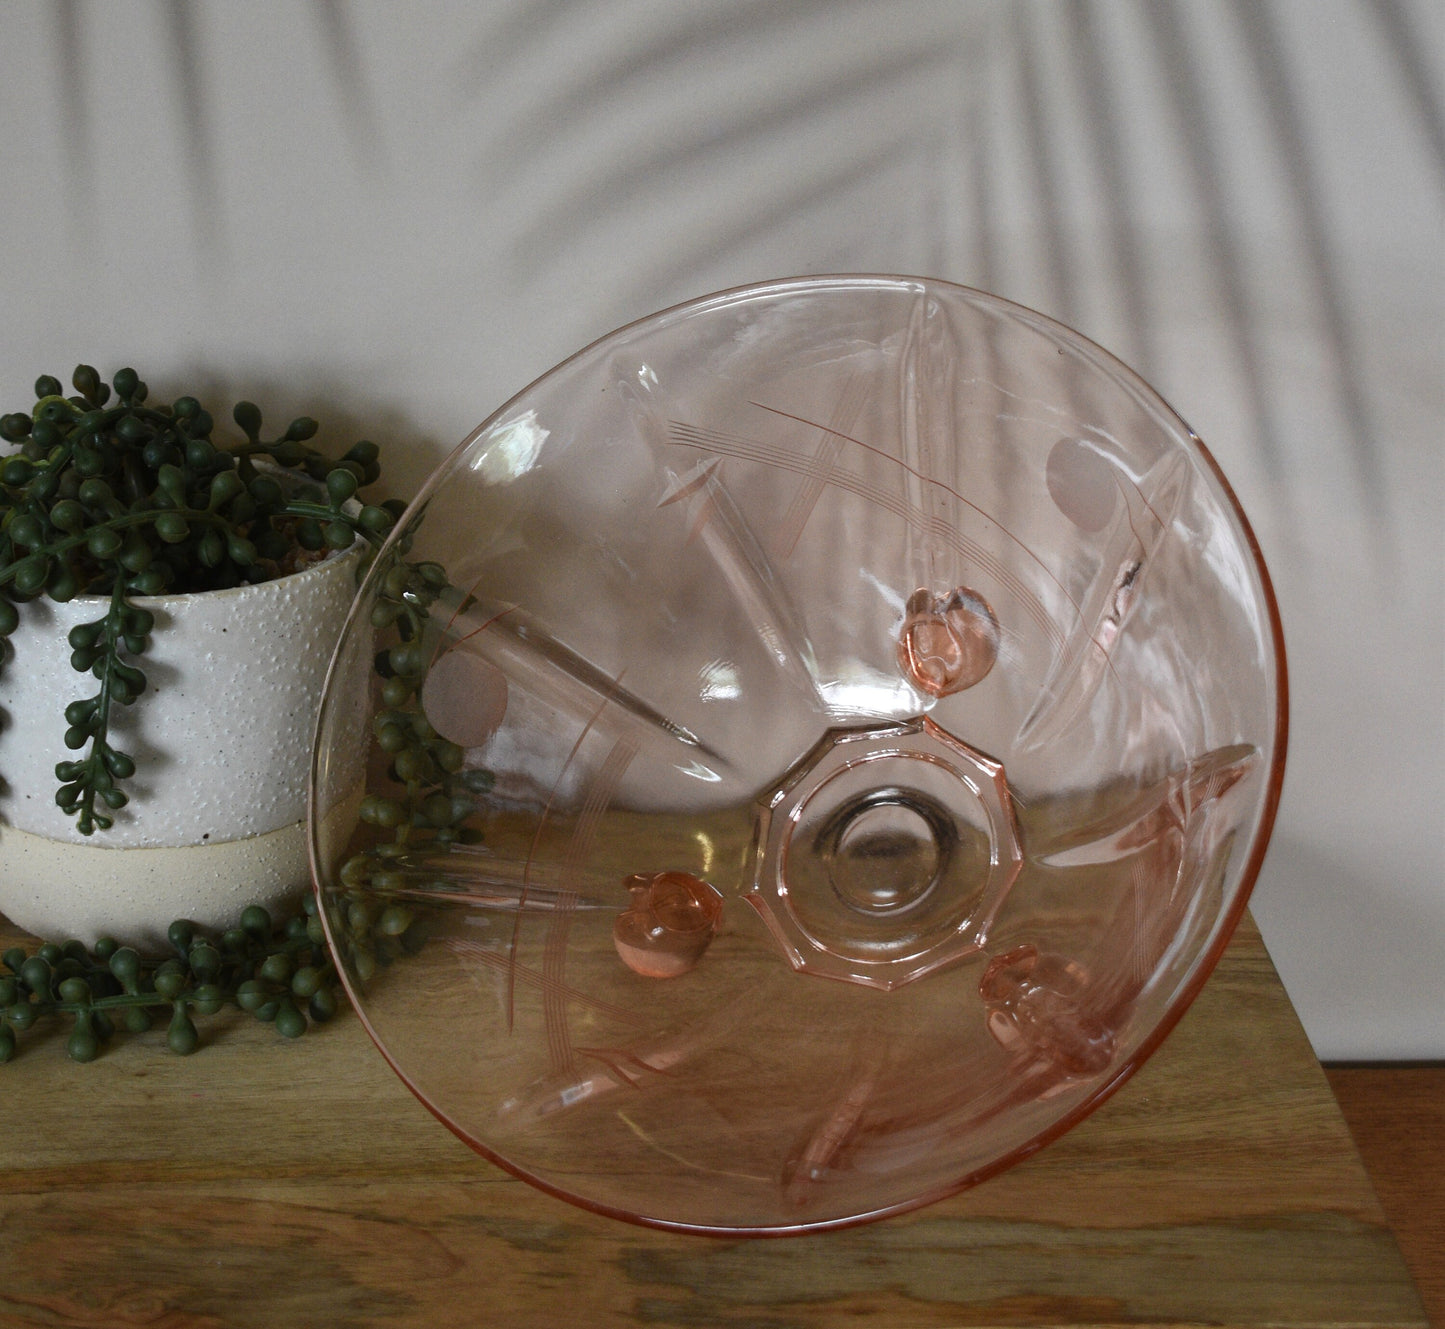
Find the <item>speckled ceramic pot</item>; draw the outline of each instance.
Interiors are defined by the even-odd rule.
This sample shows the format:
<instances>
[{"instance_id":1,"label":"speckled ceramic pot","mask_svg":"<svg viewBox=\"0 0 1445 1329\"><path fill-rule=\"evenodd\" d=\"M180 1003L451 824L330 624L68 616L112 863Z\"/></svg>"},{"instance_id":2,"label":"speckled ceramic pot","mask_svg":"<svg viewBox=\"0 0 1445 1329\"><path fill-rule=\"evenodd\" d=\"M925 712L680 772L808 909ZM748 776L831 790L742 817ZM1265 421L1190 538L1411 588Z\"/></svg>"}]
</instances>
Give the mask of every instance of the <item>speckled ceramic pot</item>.
<instances>
[{"instance_id":1,"label":"speckled ceramic pot","mask_svg":"<svg viewBox=\"0 0 1445 1329\"><path fill-rule=\"evenodd\" d=\"M307 780L315 717L327 666L354 593L358 552L348 552L294 575L264 584L202 594L137 598L157 619L150 648L141 661L149 687L138 703L112 712L111 741L136 759L137 775L125 786L132 797L110 830L84 838L55 804L55 764L73 755L63 747L64 705L94 692L94 681L71 670L67 635L72 626L102 617L106 602L93 597L59 605L40 599L25 607L0 678L0 705L7 716L0 737L0 911L25 930L56 940L110 935L134 943L155 943L176 916L214 927L230 926L249 902L279 905L308 881L305 826Z\"/></svg>"}]
</instances>

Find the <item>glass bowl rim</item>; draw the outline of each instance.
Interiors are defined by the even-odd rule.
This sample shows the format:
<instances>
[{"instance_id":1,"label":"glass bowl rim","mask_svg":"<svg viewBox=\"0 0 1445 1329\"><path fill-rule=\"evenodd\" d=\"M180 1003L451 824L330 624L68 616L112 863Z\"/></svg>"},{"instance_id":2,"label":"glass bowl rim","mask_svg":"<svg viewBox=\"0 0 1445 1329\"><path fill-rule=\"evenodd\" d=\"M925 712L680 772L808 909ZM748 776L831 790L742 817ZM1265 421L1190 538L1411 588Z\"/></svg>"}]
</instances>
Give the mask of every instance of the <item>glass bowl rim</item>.
<instances>
[{"instance_id":1,"label":"glass bowl rim","mask_svg":"<svg viewBox=\"0 0 1445 1329\"><path fill-rule=\"evenodd\" d=\"M656 1217L592 1200L549 1181L491 1149L449 1118L390 1053L357 997L344 964L337 973L355 1014L388 1065L426 1109L473 1151L514 1177L574 1207L646 1228L722 1238L795 1236L850 1228L930 1206L1002 1173L1066 1134L1111 1098L1159 1048L1200 993L1231 940L1248 905L1272 836L1284 781L1289 729L1288 669L1283 624L1273 584L1256 535L1234 489L1207 445L1165 398L1135 370L1085 334L1033 308L977 288L938 278L882 273L825 273L763 280L736 285L684 300L631 320L600 335L535 377L476 426L437 464L384 543L357 593L327 670L322 697L328 697L346 641L384 554L450 471L452 463L546 381L632 331L749 297L780 296L799 290L858 287L944 289L1072 343L1137 396L1149 401L1179 427L1223 496L1259 578L1275 673L1275 723L1264 797L1234 901L1220 916L1215 940L1195 958L1188 973L1136 1049L1111 1076L1078 1103L1020 1145L947 1184L865 1212L810 1222L749 1227L701 1224ZM308 855L314 888L321 884L315 801L323 708L318 713L308 804ZM332 954L338 953L325 908L318 911Z\"/></svg>"}]
</instances>

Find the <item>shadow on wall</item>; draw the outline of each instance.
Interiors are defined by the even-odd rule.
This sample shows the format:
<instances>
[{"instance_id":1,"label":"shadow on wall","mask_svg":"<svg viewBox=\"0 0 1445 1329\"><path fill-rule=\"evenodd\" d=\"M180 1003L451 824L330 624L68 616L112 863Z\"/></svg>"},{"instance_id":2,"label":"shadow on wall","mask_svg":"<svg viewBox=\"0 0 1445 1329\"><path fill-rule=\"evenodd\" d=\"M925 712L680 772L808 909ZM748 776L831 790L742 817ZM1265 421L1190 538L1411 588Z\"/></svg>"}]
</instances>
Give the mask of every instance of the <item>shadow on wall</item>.
<instances>
[{"instance_id":1,"label":"shadow on wall","mask_svg":"<svg viewBox=\"0 0 1445 1329\"><path fill-rule=\"evenodd\" d=\"M212 260L224 253L225 236L215 164L219 158L204 66L206 53L198 22L198 7L190 0L175 0L157 9L181 129L187 191L197 249ZM49 9L64 147L67 188L73 217L86 218L95 195L92 151L104 127L97 126L87 92L89 65L96 43L94 19L87 23L87 7L78 0L54 0ZM359 45L343 0L312 0L297 9L309 16L321 65L329 78L356 167L363 170L379 161L382 148L374 96L360 57Z\"/></svg>"}]
</instances>

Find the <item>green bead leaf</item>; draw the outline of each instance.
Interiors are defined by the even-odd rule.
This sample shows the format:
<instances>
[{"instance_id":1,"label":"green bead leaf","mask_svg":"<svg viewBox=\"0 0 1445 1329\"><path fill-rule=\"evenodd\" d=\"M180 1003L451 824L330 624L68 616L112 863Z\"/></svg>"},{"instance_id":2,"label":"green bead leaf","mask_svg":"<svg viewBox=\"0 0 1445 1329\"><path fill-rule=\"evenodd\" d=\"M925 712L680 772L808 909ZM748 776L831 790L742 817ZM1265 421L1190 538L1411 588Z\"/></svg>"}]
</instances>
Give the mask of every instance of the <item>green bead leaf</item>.
<instances>
[{"instance_id":1,"label":"green bead leaf","mask_svg":"<svg viewBox=\"0 0 1445 1329\"><path fill-rule=\"evenodd\" d=\"M76 1016L74 1029L67 1041L67 1053L73 1061L84 1064L93 1061L98 1055L100 1045L87 1012L79 1012Z\"/></svg>"},{"instance_id":2,"label":"green bead leaf","mask_svg":"<svg viewBox=\"0 0 1445 1329\"><path fill-rule=\"evenodd\" d=\"M184 954L191 945L196 933L196 924L186 919L177 919L170 924L167 930L167 939L174 948Z\"/></svg>"},{"instance_id":3,"label":"green bead leaf","mask_svg":"<svg viewBox=\"0 0 1445 1329\"><path fill-rule=\"evenodd\" d=\"M72 378L72 383L76 390L84 397L93 401L97 401L102 385L98 372L91 366L84 364L76 365Z\"/></svg>"},{"instance_id":4,"label":"green bead leaf","mask_svg":"<svg viewBox=\"0 0 1445 1329\"><path fill-rule=\"evenodd\" d=\"M174 961L168 961L155 973L153 981L154 989L157 995L168 1001L177 999L185 986L186 978L183 969Z\"/></svg>"},{"instance_id":5,"label":"green bead leaf","mask_svg":"<svg viewBox=\"0 0 1445 1329\"><path fill-rule=\"evenodd\" d=\"M147 1032L152 1026L152 1018L143 1006L131 1006L126 1008L122 1017L128 1031L134 1034Z\"/></svg>"},{"instance_id":6,"label":"green bead leaf","mask_svg":"<svg viewBox=\"0 0 1445 1329\"><path fill-rule=\"evenodd\" d=\"M249 567L255 563L257 558L257 548L249 539L233 533L228 535L226 541L227 553L232 562L241 567Z\"/></svg>"},{"instance_id":7,"label":"green bead leaf","mask_svg":"<svg viewBox=\"0 0 1445 1329\"><path fill-rule=\"evenodd\" d=\"M104 621L77 625L70 630L67 639L73 650L87 650L93 648L100 638L104 625Z\"/></svg>"},{"instance_id":8,"label":"green bead leaf","mask_svg":"<svg viewBox=\"0 0 1445 1329\"><path fill-rule=\"evenodd\" d=\"M16 568L13 583L16 591L22 595L31 596L39 593L44 587L50 571L50 561L44 554L32 554L21 562Z\"/></svg>"},{"instance_id":9,"label":"green bead leaf","mask_svg":"<svg viewBox=\"0 0 1445 1329\"><path fill-rule=\"evenodd\" d=\"M82 504L74 499L62 499L53 506L49 514L52 525L64 532L74 534L83 529L87 518Z\"/></svg>"},{"instance_id":10,"label":"green bead leaf","mask_svg":"<svg viewBox=\"0 0 1445 1329\"><path fill-rule=\"evenodd\" d=\"M133 991L140 972L140 958L138 953L133 947L123 946L113 953L108 962L109 969L115 978L123 984L127 991Z\"/></svg>"},{"instance_id":11,"label":"green bead leaf","mask_svg":"<svg viewBox=\"0 0 1445 1329\"><path fill-rule=\"evenodd\" d=\"M50 963L38 954L25 960L20 969L19 978L30 991L43 999L49 999L52 973Z\"/></svg>"},{"instance_id":12,"label":"green bead leaf","mask_svg":"<svg viewBox=\"0 0 1445 1329\"><path fill-rule=\"evenodd\" d=\"M0 438L12 443L19 443L30 436L33 423L32 416L20 413L9 413L0 418Z\"/></svg>"},{"instance_id":13,"label":"green bead leaf","mask_svg":"<svg viewBox=\"0 0 1445 1329\"><path fill-rule=\"evenodd\" d=\"M207 473L213 468L218 459L214 445L206 437L194 437L185 442L185 462L196 471Z\"/></svg>"},{"instance_id":14,"label":"green bead leaf","mask_svg":"<svg viewBox=\"0 0 1445 1329\"><path fill-rule=\"evenodd\" d=\"M259 511L266 512L279 511L284 503L284 494L279 483L272 476L258 475L248 482L247 488Z\"/></svg>"},{"instance_id":15,"label":"green bead leaf","mask_svg":"<svg viewBox=\"0 0 1445 1329\"><path fill-rule=\"evenodd\" d=\"M184 1056L189 1055L195 1051L199 1045L199 1036L194 1024L189 1017L184 1004L179 1002L174 1006L174 1012L167 1033L167 1044L173 1053Z\"/></svg>"},{"instance_id":16,"label":"green bead leaf","mask_svg":"<svg viewBox=\"0 0 1445 1329\"><path fill-rule=\"evenodd\" d=\"M35 469L31 461L23 456L9 457L0 468L0 483L16 488L23 486L33 477ZM6 417L7 421L14 417ZM12 439L8 441L18 441L18 439ZM25 432L29 433L28 427Z\"/></svg>"},{"instance_id":17,"label":"green bead leaf","mask_svg":"<svg viewBox=\"0 0 1445 1329\"><path fill-rule=\"evenodd\" d=\"M236 471L227 469L218 472L211 481L208 498L208 506L213 512L227 503L241 493L245 487L244 482Z\"/></svg>"},{"instance_id":18,"label":"green bead leaf","mask_svg":"<svg viewBox=\"0 0 1445 1329\"><path fill-rule=\"evenodd\" d=\"M284 1037L292 1039L300 1037L306 1032L307 1023L305 1018L288 996L280 1001L275 1018L277 1031Z\"/></svg>"},{"instance_id":19,"label":"green bead leaf","mask_svg":"<svg viewBox=\"0 0 1445 1329\"><path fill-rule=\"evenodd\" d=\"M313 1020L319 1023L324 1023L334 1017L339 1007L334 993L330 988L322 986L311 998L308 1005L308 1013Z\"/></svg>"},{"instance_id":20,"label":"green bead leaf","mask_svg":"<svg viewBox=\"0 0 1445 1329\"><path fill-rule=\"evenodd\" d=\"M186 486L184 474L178 466L171 464L164 464L157 471L156 482L159 489L164 492L176 503L184 502Z\"/></svg>"},{"instance_id":21,"label":"green bead leaf","mask_svg":"<svg viewBox=\"0 0 1445 1329\"><path fill-rule=\"evenodd\" d=\"M349 548L356 538L356 533L354 529L347 521L335 520L326 525L324 532L325 545L335 550L343 550Z\"/></svg>"},{"instance_id":22,"label":"green bead leaf","mask_svg":"<svg viewBox=\"0 0 1445 1329\"><path fill-rule=\"evenodd\" d=\"M142 445L154 437L154 430L147 422L134 415L126 415L116 422L115 432L118 437L127 443L134 445Z\"/></svg>"},{"instance_id":23,"label":"green bead leaf","mask_svg":"<svg viewBox=\"0 0 1445 1329\"><path fill-rule=\"evenodd\" d=\"M327 475L326 485L330 501L333 506L339 508L355 495L358 485L358 478L349 470L338 466Z\"/></svg>"},{"instance_id":24,"label":"green bead leaf","mask_svg":"<svg viewBox=\"0 0 1445 1329\"><path fill-rule=\"evenodd\" d=\"M383 534L390 530L395 520L393 516L383 508L371 505L362 507L357 519L362 528L374 534Z\"/></svg>"},{"instance_id":25,"label":"green bead leaf","mask_svg":"<svg viewBox=\"0 0 1445 1329\"><path fill-rule=\"evenodd\" d=\"M160 514L156 519L154 529L161 540L168 544L178 544L186 540L190 533L189 523L179 512L167 511Z\"/></svg>"},{"instance_id":26,"label":"green bead leaf","mask_svg":"<svg viewBox=\"0 0 1445 1329\"><path fill-rule=\"evenodd\" d=\"M120 552L123 542L122 536L112 528L108 526L93 528L86 539L86 547L91 556L102 561L113 558Z\"/></svg>"},{"instance_id":27,"label":"green bead leaf","mask_svg":"<svg viewBox=\"0 0 1445 1329\"><path fill-rule=\"evenodd\" d=\"M262 423L262 415L260 409L254 404L248 401L241 401L234 406L232 415L235 422L253 444L258 441Z\"/></svg>"},{"instance_id":28,"label":"green bead leaf","mask_svg":"<svg viewBox=\"0 0 1445 1329\"><path fill-rule=\"evenodd\" d=\"M272 930L271 914L262 906L253 905L246 908L241 915L240 926L248 935L257 940L264 941L268 939Z\"/></svg>"},{"instance_id":29,"label":"green bead leaf","mask_svg":"<svg viewBox=\"0 0 1445 1329\"><path fill-rule=\"evenodd\" d=\"M66 565L57 561L52 563L46 591L51 599L58 603L66 603L79 594L80 588L78 579Z\"/></svg>"}]
</instances>

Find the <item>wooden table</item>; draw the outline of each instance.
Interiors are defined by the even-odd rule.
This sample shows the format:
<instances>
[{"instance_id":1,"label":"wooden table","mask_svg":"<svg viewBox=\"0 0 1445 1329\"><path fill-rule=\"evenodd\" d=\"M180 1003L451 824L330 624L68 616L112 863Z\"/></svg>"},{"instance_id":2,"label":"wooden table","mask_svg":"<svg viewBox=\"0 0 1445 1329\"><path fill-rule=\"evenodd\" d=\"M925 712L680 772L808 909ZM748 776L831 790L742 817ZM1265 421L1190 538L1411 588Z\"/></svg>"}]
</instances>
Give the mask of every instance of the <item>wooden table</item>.
<instances>
[{"instance_id":1,"label":"wooden table","mask_svg":"<svg viewBox=\"0 0 1445 1329\"><path fill-rule=\"evenodd\" d=\"M0 1068L0 1326L179 1329L341 1329L348 1326L614 1326L804 1329L819 1326L1139 1325L1424 1326L1424 1314L1343 1122L1251 920L1246 921L1202 996L1155 1058L1090 1120L1030 1160L968 1194L898 1219L807 1239L731 1240L679 1237L593 1217L524 1186L473 1155L410 1097L349 1015L292 1044L245 1017L212 1020L213 1042L188 1060L165 1052L162 1031L126 1038L88 1067L68 1062L60 1030L42 1044L31 1031L15 1061Z\"/></svg>"}]
</instances>

